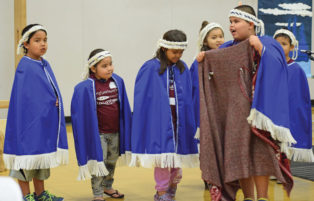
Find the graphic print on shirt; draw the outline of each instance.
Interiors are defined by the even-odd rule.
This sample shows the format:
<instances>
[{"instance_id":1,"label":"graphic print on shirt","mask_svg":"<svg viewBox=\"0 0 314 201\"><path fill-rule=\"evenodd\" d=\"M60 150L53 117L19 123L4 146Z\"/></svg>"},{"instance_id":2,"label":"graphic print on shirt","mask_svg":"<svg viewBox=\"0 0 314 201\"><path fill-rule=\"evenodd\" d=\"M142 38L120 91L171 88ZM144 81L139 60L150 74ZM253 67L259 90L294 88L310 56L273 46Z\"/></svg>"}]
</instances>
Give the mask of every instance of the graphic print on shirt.
<instances>
[{"instance_id":1,"label":"graphic print on shirt","mask_svg":"<svg viewBox=\"0 0 314 201\"><path fill-rule=\"evenodd\" d=\"M109 88L103 91L96 92L97 105L112 105L118 102L118 90L116 85L115 82L111 81L109 84Z\"/></svg>"}]
</instances>

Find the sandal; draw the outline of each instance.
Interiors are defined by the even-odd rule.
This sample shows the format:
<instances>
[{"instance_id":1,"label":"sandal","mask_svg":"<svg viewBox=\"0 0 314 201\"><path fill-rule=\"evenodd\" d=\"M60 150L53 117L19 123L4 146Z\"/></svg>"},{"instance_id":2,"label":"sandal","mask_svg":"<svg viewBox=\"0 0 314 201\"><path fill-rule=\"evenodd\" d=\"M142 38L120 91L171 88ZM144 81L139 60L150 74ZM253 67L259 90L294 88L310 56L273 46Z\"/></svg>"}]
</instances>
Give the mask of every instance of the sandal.
<instances>
[{"instance_id":1,"label":"sandal","mask_svg":"<svg viewBox=\"0 0 314 201\"><path fill-rule=\"evenodd\" d=\"M158 192L156 192L156 194L154 196L154 201L174 201L168 193L166 193L160 196L159 197Z\"/></svg>"},{"instance_id":2,"label":"sandal","mask_svg":"<svg viewBox=\"0 0 314 201\"><path fill-rule=\"evenodd\" d=\"M167 193L171 196L169 197L174 198L176 194L177 187L169 187L167 191Z\"/></svg>"},{"instance_id":3,"label":"sandal","mask_svg":"<svg viewBox=\"0 0 314 201\"><path fill-rule=\"evenodd\" d=\"M105 194L109 196L112 198L123 198L124 196L124 194L121 194L117 191L119 190L116 190L112 193L108 193L104 191L104 195ZM118 196L113 196L116 195Z\"/></svg>"}]
</instances>

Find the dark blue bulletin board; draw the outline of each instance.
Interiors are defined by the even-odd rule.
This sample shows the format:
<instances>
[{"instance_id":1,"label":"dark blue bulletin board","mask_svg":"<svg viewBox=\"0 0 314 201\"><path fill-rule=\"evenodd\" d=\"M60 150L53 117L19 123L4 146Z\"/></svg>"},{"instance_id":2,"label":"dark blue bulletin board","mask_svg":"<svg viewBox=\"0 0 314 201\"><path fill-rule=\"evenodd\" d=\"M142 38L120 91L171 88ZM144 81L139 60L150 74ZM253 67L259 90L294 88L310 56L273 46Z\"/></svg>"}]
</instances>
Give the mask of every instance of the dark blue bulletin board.
<instances>
[{"instance_id":1,"label":"dark blue bulletin board","mask_svg":"<svg viewBox=\"0 0 314 201\"><path fill-rule=\"evenodd\" d=\"M311 50L312 23L312 0L258 0L258 15L259 19L263 20L265 25L265 35L273 36L276 30L282 28L286 28L293 32L299 42L299 46L298 57L296 61L303 69L308 77L311 77L311 62L308 55L299 51L302 50Z\"/></svg>"}]
</instances>

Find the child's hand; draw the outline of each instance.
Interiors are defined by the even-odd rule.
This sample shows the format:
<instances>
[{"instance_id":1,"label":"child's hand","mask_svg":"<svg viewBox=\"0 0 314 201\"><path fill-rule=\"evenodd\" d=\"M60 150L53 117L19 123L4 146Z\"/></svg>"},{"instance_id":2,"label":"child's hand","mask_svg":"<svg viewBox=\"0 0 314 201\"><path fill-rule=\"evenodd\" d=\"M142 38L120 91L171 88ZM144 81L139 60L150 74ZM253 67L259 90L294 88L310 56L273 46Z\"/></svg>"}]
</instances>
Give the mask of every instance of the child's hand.
<instances>
[{"instance_id":1,"label":"child's hand","mask_svg":"<svg viewBox=\"0 0 314 201\"><path fill-rule=\"evenodd\" d=\"M56 100L56 107L59 107L58 97Z\"/></svg>"},{"instance_id":2,"label":"child's hand","mask_svg":"<svg viewBox=\"0 0 314 201\"><path fill-rule=\"evenodd\" d=\"M197 56L196 59L199 63L203 61L205 56L205 51L201 51Z\"/></svg>"},{"instance_id":3,"label":"child's hand","mask_svg":"<svg viewBox=\"0 0 314 201\"><path fill-rule=\"evenodd\" d=\"M263 47L263 45L257 36L253 35L252 34L249 38L250 45L258 52L261 57L261 55Z\"/></svg>"}]
</instances>

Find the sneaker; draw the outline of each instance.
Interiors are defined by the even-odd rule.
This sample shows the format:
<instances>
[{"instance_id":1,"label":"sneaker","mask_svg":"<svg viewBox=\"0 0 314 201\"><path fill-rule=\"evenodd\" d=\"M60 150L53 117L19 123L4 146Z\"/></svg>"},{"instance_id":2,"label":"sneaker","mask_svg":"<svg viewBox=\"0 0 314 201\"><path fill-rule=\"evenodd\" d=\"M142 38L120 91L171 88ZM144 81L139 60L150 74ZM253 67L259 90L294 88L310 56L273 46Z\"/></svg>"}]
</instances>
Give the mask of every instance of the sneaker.
<instances>
[{"instance_id":1,"label":"sneaker","mask_svg":"<svg viewBox=\"0 0 314 201\"><path fill-rule=\"evenodd\" d=\"M276 180L278 179L274 176L270 176L269 179L272 180Z\"/></svg>"},{"instance_id":2,"label":"sneaker","mask_svg":"<svg viewBox=\"0 0 314 201\"><path fill-rule=\"evenodd\" d=\"M176 194L177 187L169 187L167 191L167 193L171 196L169 197L174 198Z\"/></svg>"},{"instance_id":3,"label":"sneaker","mask_svg":"<svg viewBox=\"0 0 314 201\"><path fill-rule=\"evenodd\" d=\"M281 181L277 180L276 183L279 184L283 184Z\"/></svg>"},{"instance_id":4,"label":"sneaker","mask_svg":"<svg viewBox=\"0 0 314 201\"><path fill-rule=\"evenodd\" d=\"M36 201L33 194L29 194L25 196L23 198L24 201Z\"/></svg>"},{"instance_id":5,"label":"sneaker","mask_svg":"<svg viewBox=\"0 0 314 201\"><path fill-rule=\"evenodd\" d=\"M242 201L255 201L251 198L246 198Z\"/></svg>"},{"instance_id":6,"label":"sneaker","mask_svg":"<svg viewBox=\"0 0 314 201\"><path fill-rule=\"evenodd\" d=\"M259 198L258 201L268 201L268 199L266 198Z\"/></svg>"},{"instance_id":7,"label":"sneaker","mask_svg":"<svg viewBox=\"0 0 314 201\"><path fill-rule=\"evenodd\" d=\"M65 199L61 197L58 197L50 193L46 190L44 191L38 196L37 197L35 193L34 193L36 200L37 201L62 201Z\"/></svg>"},{"instance_id":8,"label":"sneaker","mask_svg":"<svg viewBox=\"0 0 314 201\"><path fill-rule=\"evenodd\" d=\"M174 201L168 193L162 194L164 195L159 196L157 192L156 193L154 196L154 201Z\"/></svg>"}]
</instances>

